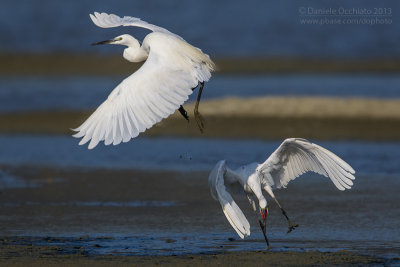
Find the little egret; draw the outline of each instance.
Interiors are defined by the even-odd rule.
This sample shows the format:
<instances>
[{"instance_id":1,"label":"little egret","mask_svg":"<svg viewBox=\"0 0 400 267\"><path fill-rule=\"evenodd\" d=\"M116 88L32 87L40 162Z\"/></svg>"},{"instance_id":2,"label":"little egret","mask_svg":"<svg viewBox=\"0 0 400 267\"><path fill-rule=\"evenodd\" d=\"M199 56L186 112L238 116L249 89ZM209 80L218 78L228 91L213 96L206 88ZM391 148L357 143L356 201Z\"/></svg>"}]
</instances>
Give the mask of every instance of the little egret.
<instances>
[{"instance_id":1,"label":"little egret","mask_svg":"<svg viewBox=\"0 0 400 267\"><path fill-rule=\"evenodd\" d=\"M289 228L288 233L298 226L291 221L273 193L273 189L285 188L289 182L304 173L310 171L317 173L329 178L339 190L350 189L353 184L355 171L352 167L336 155L324 148L308 141L308 140L297 138L288 138L278 148L266 161L261 164L255 162L241 167L234 171L227 167L224 160L218 162L211 172L208 181L212 197L220 202L224 213L233 228L242 239L250 235L250 226L248 221L233 199L230 193L237 192L245 192L250 203L259 218L259 223L264 235L265 240L269 246L268 239L266 233L266 222L268 214L268 209L267 202L262 192L262 188L269 194L279 207L289 224ZM257 207L256 198L258 201L258 210Z\"/></svg>"},{"instance_id":2,"label":"little egret","mask_svg":"<svg viewBox=\"0 0 400 267\"><path fill-rule=\"evenodd\" d=\"M112 91L108 97L82 125L73 130L77 132L74 137L79 138L83 137L79 144L82 145L90 141L88 148L93 149L101 140L106 145L112 144L116 145L122 142L127 142L155 124L178 110L188 120L188 115L182 105L195 88L200 84L197 100L194 111L195 118L200 131L203 131L203 123L198 108L204 83L208 81L215 68L213 61L199 49L191 45L179 36L174 34L163 28L148 23L138 18L126 16L122 18L113 14L99 13L95 12L94 15L90 14L93 23L102 28L108 28L122 26L133 26L145 28L153 31L144 38L141 46L137 39L126 33L110 40L95 43L92 45L107 44L114 44L127 46L123 53L123 57L130 62L141 62L146 60L140 69L125 79Z\"/></svg>"}]
</instances>

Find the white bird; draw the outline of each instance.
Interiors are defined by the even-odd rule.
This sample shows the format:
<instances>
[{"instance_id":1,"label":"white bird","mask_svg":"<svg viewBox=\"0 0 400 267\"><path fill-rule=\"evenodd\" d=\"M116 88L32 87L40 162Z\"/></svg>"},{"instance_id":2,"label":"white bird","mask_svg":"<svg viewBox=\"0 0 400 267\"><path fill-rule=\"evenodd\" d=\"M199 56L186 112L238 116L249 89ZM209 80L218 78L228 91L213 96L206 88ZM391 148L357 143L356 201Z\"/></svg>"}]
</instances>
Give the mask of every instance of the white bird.
<instances>
[{"instance_id":1,"label":"white bird","mask_svg":"<svg viewBox=\"0 0 400 267\"><path fill-rule=\"evenodd\" d=\"M92 45L105 44L114 44L127 46L123 53L123 57L130 62L139 62L146 61L141 68L121 82L111 93L108 97L81 126L73 130L77 132L74 137L83 139L78 144L82 145L90 141L88 148L93 149L99 142L104 141L105 145L117 145L122 142L127 142L158 122L174 113L178 109L183 116L188 120L187 113L182 106L196 87L200 84L200 86L194 113L196 121L201 131L203 130L203 123L198 111L198 107L204 83L210 79L211 73L215 69L215 65L211 59L199 49L189 44L179 36L163 28L148 23L138 18L126 16L122 18L113 14L99 13L95 12L94 15L90 14L93 23L102 28L108 28L122 26L133 26L145 28L153 31L144 38L142 45L133 36L126 34L121 35L110 40L95 43Z\"/></svg>"},{"instance_id":2,"label":"white bird","mask_svg":"<svg viewBox=\"0 0 400 267\"><path fill-rule=\"evenodd\" d=\"M250 235L250 225L248 221L241 210L232 198L231 193L245 192L250 203L253 209L259 215L259 222L268 246L269 244L266 234L266 221L268 213L267 201L262 192L263 189L269 194L279 207L289 224L289 232L298 226L289 220L288 215L279 203L273 192L274 189L285 188L290 181L309 171L317 173L329 178L339 190L350 189L353 184L355 171L352 167L336 155L326 149L307 140L298 138L288 138L269 157L266 161L260 164L256 162L243 166L234 171L227 167L224 160L218 162L211 172L208 181L212 197L220 202L224 213L231 225L240 237L243 238ZM258 201L258 210L257 205L256 201Z\"/></svg>"}]
</instances>

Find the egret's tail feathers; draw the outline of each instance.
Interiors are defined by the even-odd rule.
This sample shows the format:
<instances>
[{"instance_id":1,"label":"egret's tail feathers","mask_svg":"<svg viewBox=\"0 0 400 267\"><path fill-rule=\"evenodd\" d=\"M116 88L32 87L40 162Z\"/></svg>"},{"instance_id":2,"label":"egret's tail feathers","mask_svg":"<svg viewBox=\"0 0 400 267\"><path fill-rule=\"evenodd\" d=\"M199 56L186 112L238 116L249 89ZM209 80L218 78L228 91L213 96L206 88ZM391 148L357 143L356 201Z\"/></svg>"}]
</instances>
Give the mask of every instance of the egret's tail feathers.
<instances>
[{"instance_id":1,"label":"egret's tail feathers","mask_svg":"<svg viewBox=\"0 0 400 267\"><path fill-rule=\"evenodd\" d=\"M207 82L211 77L211 73L216 70L216 66L214 62L210 58L209 56L201 51L201 49L195 47L189 44L183 40L175 40L177 44L179 44L177 51L180 55L187 59L186 64L188 69L193 68L193 74L199 82Z\"/></svg>"}]
</instances>

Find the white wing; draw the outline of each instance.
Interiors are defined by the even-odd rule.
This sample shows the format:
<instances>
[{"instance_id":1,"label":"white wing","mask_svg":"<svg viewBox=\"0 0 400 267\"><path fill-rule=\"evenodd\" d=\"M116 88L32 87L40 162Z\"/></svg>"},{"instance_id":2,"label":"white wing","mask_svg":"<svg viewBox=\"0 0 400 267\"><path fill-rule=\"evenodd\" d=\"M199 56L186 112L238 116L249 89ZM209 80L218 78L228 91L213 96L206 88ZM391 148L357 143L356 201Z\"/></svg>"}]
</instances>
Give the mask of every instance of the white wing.
<instances>
[{"instance_id":1,"label":"white wing","mask_svg":"<svg viewBox=\"0 0 400 267\"><path fill-rule=\"evenodd\" d=\"M147 35L142 45L148 48L149 56L140 69L120 83L111 93L107 99L97 109L81 126L73 130L78 132L73 136L79 138L83 137L79 144L83 145L90 140L89 149L94 148L100 141L104 141L106 145L112 144L116 145L122 142L127 142L155 124L173 113L187 100L193 89L199 82L208 81L215 66L209 57L183 40L173 35L158 32ZM116 15L112 15L95 13L96 17L91 16L96 24L109 27L117 26L122 22L130 21L131 25L144 27L154 30L162 31L166 30L130 17L120 18Z\"/></svg>"},{"instance_id":2,"label":"white wing","mask_svg":"<svg viewBox=\"0 0 400 267\"><path fill-rule=\"evenodd\" d=\"M310 171L318 173L324 176L329 177L336 187L340 190L350 189L353 183L355 171L352 167L336 155L322 147L312 143L304 139L296 138L291 138L285 140L279 147L264 163L260 164L257 170L263 178L263 182L268 184L272 187L279 188L284 188L292 180L304 173Z\"/></svg>"},{"instance_id":3,"label":"white wing","mask_svg":"<svg viewBox=\"0 0 400 267\"><path fill-rule=\"evenodd\" d=\"M123 26L133 26L145 28L150 30L154 32L160 32L170 34L177 36L164 28L151 24L141 20L140 18L131 17L129 16L125 16L122 18L114 14L111 14L94 12L94 15L90 14L89 15L95 25L102 28L109 28Z\"/></svg>"},{"instance_id":4,"label":"white wing","mask_svg":"<svg viewBox=\"0 0 400 267\"><path fill-rule=\"evenodd\" d=\"M103 102L91 116L78 128L74 130L79 132L73 136L78 138L83 137L79 144L82 145L90 140L89 149L93 148L101 141L105 141L105 145L113 144L116 145L122 142L127 142L156 123L169 116L184 103L192 92L192 88L197 85L197 81L193 78L192 73L175 68L173 64L169 64L163 60L154 52L150 52L149 56L147 60L140 69L124 80L112 91L107 100Z\"/></svg>"},{"instance_id":5,"label":"white wing","mask_svg":"<svg viewBox=\"0 0 400 267\"><path fill-rule=\"evenodd\" d=\"M214 199L219 201L222 207L224 213L226 217L239 236L243 238L250 235L250 226L248 221L245 217L243 213L232 198L232 197L227 190L225 183L227 178L226 175L227 169L224 161L219 161L216 165L210 174L209 179L209 185L212 195Z\"/></svg>"}]
</instances>

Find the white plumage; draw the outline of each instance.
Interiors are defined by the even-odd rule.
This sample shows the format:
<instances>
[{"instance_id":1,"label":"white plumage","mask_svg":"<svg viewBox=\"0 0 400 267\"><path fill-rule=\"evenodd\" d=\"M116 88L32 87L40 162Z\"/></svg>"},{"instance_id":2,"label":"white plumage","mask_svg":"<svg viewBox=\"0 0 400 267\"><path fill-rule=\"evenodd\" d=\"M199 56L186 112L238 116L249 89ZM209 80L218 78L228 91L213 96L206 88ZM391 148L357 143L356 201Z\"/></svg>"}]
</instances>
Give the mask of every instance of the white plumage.
<instances>
[{"instance_id":1,"label":"white plumage","mask_svg":"<svg viewBox=\"0 0 400 267\"><path fill-rule=\"evenodd\" d=\"M234 175L229 175L232 173L227 173L227 168L224 161L219 161L210 174L209 179L209 186L211 190L211 193L214 199L219 201L222 207L224 213L226 217L239 236L243 238L250 235L250 224L241 210L238 206L233 199L231 195L228 191L227 187L233 187L238 180L236 180Z\"/></svg>"},{"instance_id":2,"label":"white plumage","mask_svg":"<svg viewBox=\"0 0 400 267\"><path fill-rule=\"evenodd\" d=\"M230 169L226 166L225 161L218 162L210 174L209 179L209 185L213 198L219 201L226 217L239 236L243 238L250 235L250 228L249 223L242 212L233 199L230 192L244 191L247 195L253 210L257 212L256 204L254 197L258 200L259 208L266 209L267 202L261 191L266 191L274 200L278 204L289 223L289 232L297 226L290 221L286 213L277 200L272 190L286 187L288 183L308 171L315 172L330 178L334 185L340 190L350 189L353 184L354 176L355 172L353 168L335 154L320 146L304 139L296 138L289 138L284 141L268 158L265 162L259 164L255 162L241 167L234 171Z\"/></svg>"},{"instance_id":3,"label":"white plumage","mask_svg":"<svg viewBox=\"0 0 400 267\"><path fill-rule=\"evenodd\" d=\"M211 59L199 49L190 45L180 37L163 28L145 22L137 18L126 16L121 18L113 14L99 13L95 12L91 17L92 21L98 26L104 28L123 26L134 26L146 28L153 31L145 37L141 46L137 40L131 36L126 34L117 37L111 40L100 42L95 44L118 44L127 46L122 56L129 61L134 62L146 61L140 69L124 80L113 90L109 96L81 126L75 129L76 133L73 137L82 138L79 144L82 145L90 141L88 148L93 149L99 142L104 141L105 145L111 144L116 145L122 142L127 142L155 124L173 113L187 100L193 89L200 83L208 81L215 66Z\"/></svg>"},{"instance_id":4,"label":"white plumage","mask_svg":"<svg viewBox=\"0 0 400 267\"><path fill-rule=\"evenodd\" d=\"M94 12L94 15L90 14L89 15L95 25L102 28L109 28L123 26L133 26L145 28L150 30L154 32L162 32L168 34L175 35L164 28L151 24L141 20L142 19L129 16L120 17L114 14L111 14ZM176 35L177 37L182 38L180 37Z\"/></svg>"}]
</instances>

